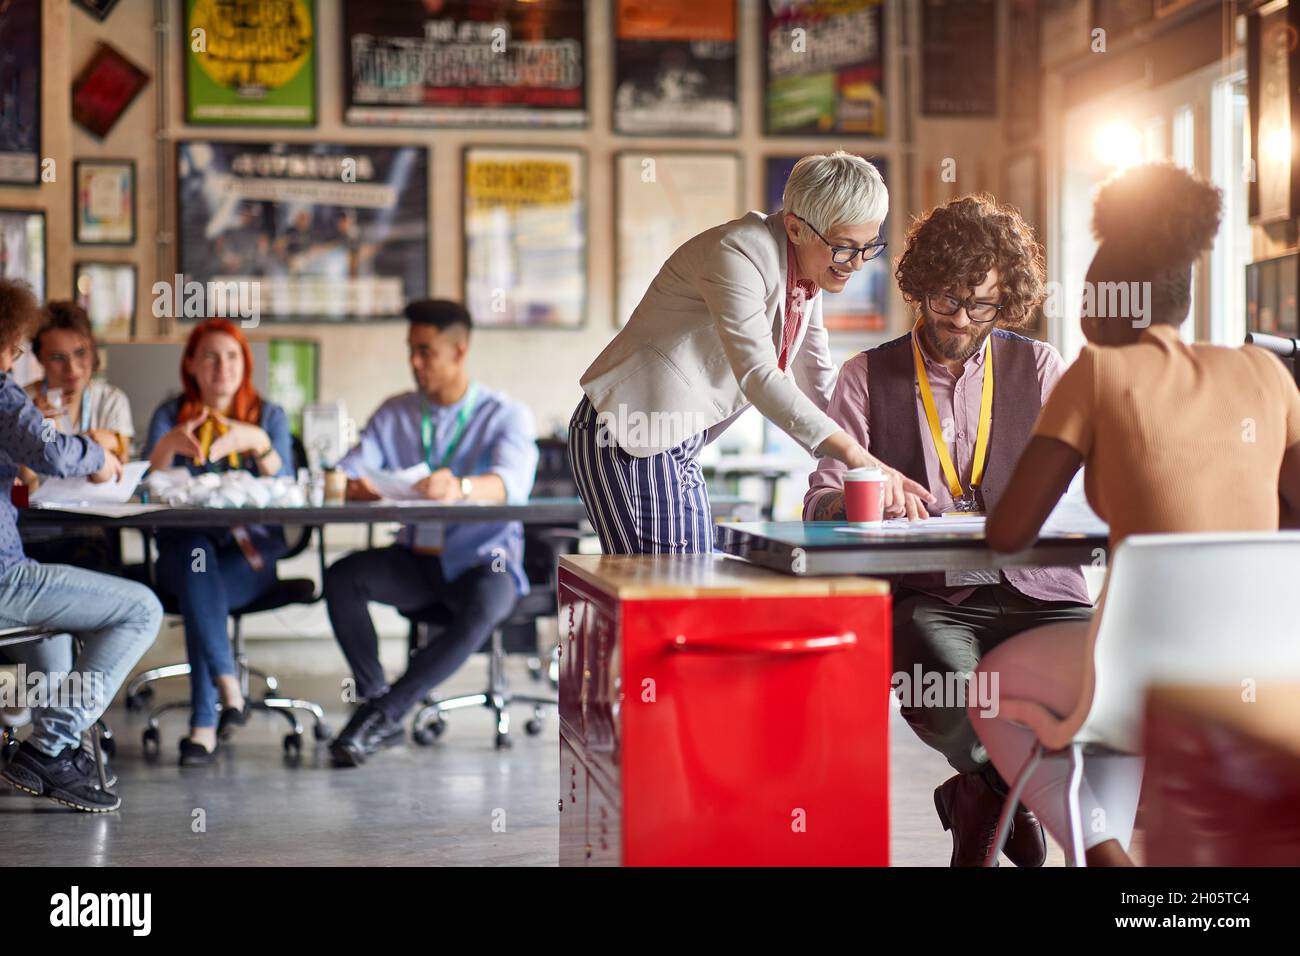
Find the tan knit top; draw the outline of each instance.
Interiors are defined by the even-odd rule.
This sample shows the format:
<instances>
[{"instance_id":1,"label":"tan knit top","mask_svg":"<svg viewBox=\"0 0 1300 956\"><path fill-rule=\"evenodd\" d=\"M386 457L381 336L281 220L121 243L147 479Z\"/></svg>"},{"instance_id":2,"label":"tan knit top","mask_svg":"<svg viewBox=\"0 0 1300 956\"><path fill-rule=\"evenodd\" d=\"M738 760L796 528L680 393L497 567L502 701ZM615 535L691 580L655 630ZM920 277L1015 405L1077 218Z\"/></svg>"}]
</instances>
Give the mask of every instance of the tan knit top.
<instances>
[{"instance_id":1,"label":"tan knit top","mask_svg":"<svg viewBox=\"0 0 1300 956\"><path fill-rule=\"evenodd\" d=\"M1055 438L1075 448L1084 459L1086 496L1093 509L1109 523L1111 547L1134 533L1275 530L1279 523L1279 470L1286 450L1300 441L1300 390L1278 358L1251 345L1238 348L1183 343L1175 327L1156 324L1144 330L1136 344L1119 347L1086 347L1058 383L1041 412L1033 434Z\"/></svg>"}]
</instances>

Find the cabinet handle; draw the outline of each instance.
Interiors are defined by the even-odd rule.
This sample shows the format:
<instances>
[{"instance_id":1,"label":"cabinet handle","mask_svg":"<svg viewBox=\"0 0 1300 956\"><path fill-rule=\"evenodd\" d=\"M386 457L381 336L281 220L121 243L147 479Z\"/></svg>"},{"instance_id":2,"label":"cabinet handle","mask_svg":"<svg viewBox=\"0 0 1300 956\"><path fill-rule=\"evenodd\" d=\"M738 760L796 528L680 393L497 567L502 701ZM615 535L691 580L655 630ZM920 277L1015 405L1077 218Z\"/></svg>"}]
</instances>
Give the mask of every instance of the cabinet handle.
<instances>
[{"instance_id":1,"label":"cabinet handle","mask_svg":"<svg viewBox=\"0 0 1300 956\"><path fill-rule=\"evenodd\" d=\"M849 631L844 633L812 635L798 632L782 632L759 634L721 635L706 637L690 637L680 633L672 640L672 647L678 651L712 654L747 654L778 655L820 653L847 650L857 645L857 634Z\"/></svg>"}]
</instances>

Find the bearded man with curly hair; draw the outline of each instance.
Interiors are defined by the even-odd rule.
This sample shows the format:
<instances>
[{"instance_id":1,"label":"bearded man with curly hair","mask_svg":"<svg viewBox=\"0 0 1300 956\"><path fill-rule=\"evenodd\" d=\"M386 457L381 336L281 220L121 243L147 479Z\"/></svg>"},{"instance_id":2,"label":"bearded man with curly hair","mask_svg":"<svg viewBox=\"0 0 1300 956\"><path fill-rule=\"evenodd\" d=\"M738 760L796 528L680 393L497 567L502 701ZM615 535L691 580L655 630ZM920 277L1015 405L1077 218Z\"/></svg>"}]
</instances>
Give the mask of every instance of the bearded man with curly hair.
<instances>
[{"instance_id":1,"label":"bearded man with curly hair","mask_svg":"<svg viewBox=\"0 0 1300 956\"><path fill-rule=\"evenodd\" d=\"M1044 269L1041 248L1017 211L984 196L966 196L931 211L913 224L895 273L903 296L916 315L908 334L852 357L841 369L827 413L874 456L927 488L935 499L929 505L914 497L907 502L907 516L919 519L950 513L988 513L997 505L1043 405L1065 366L1053 346L1012 332L1029 322L1044 297ZM925 686L955 687L978 666L982 655L1022 631L1054 622L1088 620L1093 608L1079 568L1023 568L1001 571L902 575L893 581L893 652L903 715L922 741L943 754L957 773L934 791L939 822L953 834L952 866L980 865L990 845L1007 788L973 731L963 700L933 700L921 694ZM824 458L812 474L804 505L804 520L845 520L844 464ZM1040 866L1046 858L1045 836L1034 814L1020 805L1004 852L1018 866Z\"/></svg>"}]
</instances>

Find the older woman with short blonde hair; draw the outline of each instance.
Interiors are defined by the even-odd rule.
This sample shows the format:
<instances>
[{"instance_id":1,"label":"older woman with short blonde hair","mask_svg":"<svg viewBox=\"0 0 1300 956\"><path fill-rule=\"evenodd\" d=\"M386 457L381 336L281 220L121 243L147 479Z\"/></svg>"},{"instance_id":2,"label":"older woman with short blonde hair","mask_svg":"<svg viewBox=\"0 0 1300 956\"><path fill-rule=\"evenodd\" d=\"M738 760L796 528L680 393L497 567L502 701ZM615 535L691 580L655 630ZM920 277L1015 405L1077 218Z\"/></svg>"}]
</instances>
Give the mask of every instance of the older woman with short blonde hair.
<instances>
[{"instance_id":1,"label":"older woman with short blonde hair","mask_svg":"<svg viewBox=\"0 0 1300 956\"><path fill-rule=\"evenodd\" d=\"M838 151L801 158L786 181L782 208L769 215L753 212L692 237L668 258L628 322L580 379L584 394L570 422L569 456L579 491L606 553L687 553L712 551L712 525L708 500L697 454L751 405L816 457L832 457L853 468L874 464L887 472L886 513L904 514L908 499L930 501L928 491L877 461L826 413L835 373L822 316L822 293L839 293L866 262L885 251L879 232L888 210L888 194L878 170L862 157Z\"/></svg>"}]
</instances>

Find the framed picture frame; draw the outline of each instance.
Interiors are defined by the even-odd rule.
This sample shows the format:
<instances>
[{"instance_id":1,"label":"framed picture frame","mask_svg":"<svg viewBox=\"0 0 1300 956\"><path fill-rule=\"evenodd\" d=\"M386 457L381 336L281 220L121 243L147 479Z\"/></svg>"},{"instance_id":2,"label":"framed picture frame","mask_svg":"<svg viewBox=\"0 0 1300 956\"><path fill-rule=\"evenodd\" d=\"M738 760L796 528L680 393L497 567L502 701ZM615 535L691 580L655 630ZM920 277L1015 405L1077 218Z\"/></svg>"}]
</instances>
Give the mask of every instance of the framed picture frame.
<instances>
[{"instance_id":1,"label":"framed picture frame","mask_svg":"<svg viewBox=\"0 0 1300 956\"><path fill-rule=\"evenodd\" d=\"M134 245L136 238L136 168L134 160L124 159L74 160L74 243L85 245Z\"/></svg>"},{"instance_id":2,"label":"framed picture frame","mask_svg":"<svg viewBox=\"0 0 1300 956\"><path fill-rule=\"evenodd\" d=\"M998 110L997 70L989 66L998 62L997 5L995 0L926 0L921 5L921 114L934 117L996 117Z\"/></svg>"},{"instance_id":3,"label":"framed picture frame","mask_svg":"<svg viewBox=\"0 0 1300 956\"><path fill-rule=\"evenodd\" d=\"M150 74L132 62L114 47L101 40L88 61L72 82L72 116L86 130L101 139L105 138L121 116L150 81Z\"/></svg>"},{"instance_id":4,"label":"framed picture frame","mask_svg":"<svg viewBox=\"0 0 1300 956\"><path fill-rule=\"evenodd\" d=\"M240 296L240 308L256 306L263 322L369 322L401 319L406 302L429 295L429 151L425 146L371 143L183 141L177 143L177 271L206 288L233 288ZM173 300L169 316L183 322L200 318L183 302Z\"/></svg>"},{"instance_id":5,"label":"framed picture frame","mask_svg":"<svg viewBox=\"0 0 1300 956\"><path fill-rule=\"evenodd\" d=\"M1294 131L1300 127L1300 43L1295 42L1300 33L1300 2L1273 0L1252 10L1247 16L1247 56L1251 173L1248 186L1248 213L1251 224L1268 224L1300 217L1300 159Z\"/></svg>"},{"instance_id":6,"label":"framed picture frame","mask_svg":"<svg viewBox=\"0 0 1300 956\"><path fill-rule=\"evenodd\" d=\"M798 4L784 2L764 4L763 131L766 136L855 136L884 138L887 129L885 80L886 72L884 31L888 28L884 0L836 0L832 3Z\"/></svg>"},{"instance_id":7,"label":"framed picture frame","mask_svg":"<svg viewBox=\"0 0 1300 956\"><path fill-rule=\"evenodd\" d=\"M552 128L579 129L588 127L586 15L587 0L437 0L394 2L342 0L343 119L347 125L462 128Z\"/></svg>"},{"instance_id":8,"label":"framed picture frame","mask_svg":"<svg viewBox=\"0 0 1300 956\"><path fill-rule=\"evenodd\" d=\"M272 23L248 23L235 4L210 3L205 0L181 0L185 25L181 35L186 123L197 126L316 127L318 114L317 0L284 0L275 7L279 14ZM194 29L204 29L207 40L204 51L194 51L191 36Z\"/></svg>"},{"instance_id":9,"label":"framed picture frame","mask_svg":"<svg viewBox=\"0 0 1300 956\"><path fill-rule=\"evenodd\" d=\"M481 327L578 329L586 325L588 270L586 152L576 147L470 146L462 148L463 215L463 302Z\"/></svg>"},{"instance_id":10,"label":"framed picture frame","mask_svg":"<svg viewBox=\"0 0 1300 956\"><path fill-rule=\"evenodd\" d=\"M843 333L875 334L888 331L890 291L893 283L891 250L887 248L883 254L865 264L860 271L849 280L842 293L822 296L823 323L828 330ZM789 154L764 156L764 208L769 213L781 208L786 181L800 155ZM888 161L878 156L861 154L875 166L888 187L890 181ZM882 222L880 235L887 240L890 232L889 219Z\"/></svg>"},{"instance_id":11,"label":"framed picture frame","mask_svg":"<svg viewBox=\"0 0 1300 956\"><path fill-rule=\"evenodd\" d=\"M0 90L4 91L4 107L0 124L0 185L36 186L40 183L41 148L42 28L42 3L7 3L0 8L0 48L5 54L0 61Z\"/></svg>"},{"instance_id":12,"label":"framed picture frame","mask_svg":"<svg viewBox=\"0 0 1300 956\"><path fill-rule=\"evenodd\" d=\"M695 0L615 0L612 19L613 85L611 128L617 135L735 136L739 129L737 54L738 7L736 0L716 0L704 5Z\"/></svg>"},{"instance_id":13,"label":"framed picture frame","mask_svg":"<svg viewBox=\"0 0 1300 956\"><path fill-rule=\"evenodd\" d=\"M138 274L136 265L132 263L79 260L74 263L74 300L88 313L96 338L131 338L136 334L136 318Z\"/></svg>"},{"instance_id":14,"label":"framed picture frame","mask_svg":"<svg viewBox=\"0 0 1300 956\"><path fill-rule=\"evenodd\" d=\"M74 0L76 5L101 22L107 19L120 0Z\"/></svg>"},{"instance_id":15,"label":"framed picture frame","mask_svg":"<svg viewBox=\"0 0 1300 956\"><path fill-rule=\"evenodd\" d=\"M1300 253L1292 252L1279 256L1246 264L1245 278L1247 331L1263 333L1293 338L1300 337L1300 310L1297 306L1297 298L1300 291Z\"/></svg>"},{"instance_id":16,"label":"framed picture frame","mask_svg":"<svg viewBox=\"0 0 1300 956\"><path fill-rule=\"evenodd\" d=\"M42 210L0 208L0 278L27 281L39 302L47 298L47 244L46 213Z\"/></svg>"},{"instance_id":17,"label":"framed picture frame","mask_svg":"<svg viewBox=\"0 0 1300 956\"><path fill-rule=\"evenodd\" d=\"M626 150L615 153L615 321L618 327L624 326L662 266L677 248L695 235L744 215L743 164L738 152L659 150Z\"/></svg>"}]
</instances>

